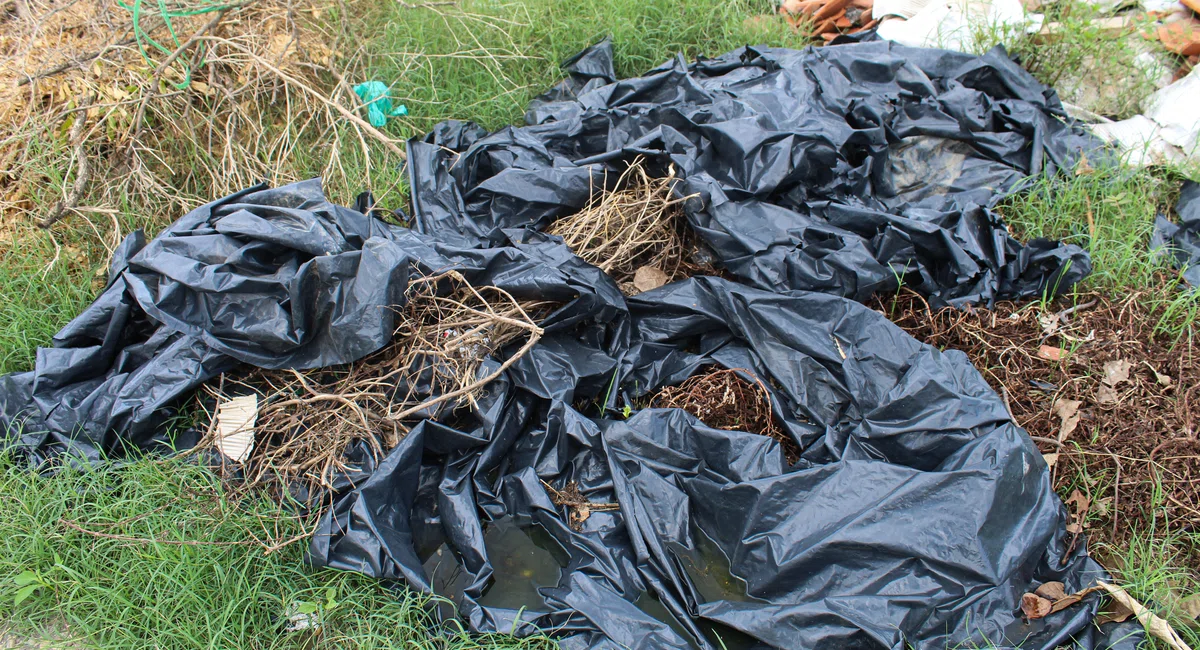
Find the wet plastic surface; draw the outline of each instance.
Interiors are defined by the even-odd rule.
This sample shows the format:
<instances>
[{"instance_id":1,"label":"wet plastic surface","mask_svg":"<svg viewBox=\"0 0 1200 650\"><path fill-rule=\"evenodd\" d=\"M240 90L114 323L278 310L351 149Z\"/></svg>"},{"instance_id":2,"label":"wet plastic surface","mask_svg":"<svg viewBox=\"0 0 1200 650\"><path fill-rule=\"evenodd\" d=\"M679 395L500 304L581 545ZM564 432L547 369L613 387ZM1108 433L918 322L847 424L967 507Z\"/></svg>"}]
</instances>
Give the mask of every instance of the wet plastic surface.
<instances>
[{"instance_id":1,"label":"wet plastic surface","mask_svg":"<svg viewBox=\"0 0 1200 650\"><path fill-rule=\"evenodd\" d=\"M1072 592L1105 575L1081 545L1067 552L1064 511L1040 453L963 354L925 346L853 299L904 281L938 301L957 304L1065 290L1089 268L1082 250L1049 242L1017 243L990 208L1024 176L1053 172L1092 142L1059 121L1057 99L997 51L983 57L864 43L801 51L746 49L688 66L676 60L640 78L615 82L607 43L580 54L568 80L529 107L530 126L487 134L472 125L448 122L409 146L415 229L402 228L326 202L316 181L237 194L191 212L152 242L132 234L115 257L107 291L39 353L35 370L0 378L0 426L20 425L8 444L34 463L72 452L90 459L163 443L163 422L195 387L242 362L269 368L311 368L352 361L384 345L410 274L459 269L470 282L561 305L542 322L546 336L487 389L476 405L420 422L382 459L358 452L362 470L348 476L310 545L311 561L447 595L472 630L525 633L550 629L566 648L896 648L1108 646L1092 624L1096 599L1032 622L1020 615L1020 596L1043 581L1060 580ZM625 299L611 279L538 229L584 205L610 172L638 154L679 170L690 223L741 283L703 276ZM803 452L789 467L776 440L754 433L714 429L678 409L637 409L639 398L712 367L739 368L766 384L777 421ZM618 503L616 510L595 510L575 529L547 491L574 481L592 503Z\"/></svg>"}]
</instances>

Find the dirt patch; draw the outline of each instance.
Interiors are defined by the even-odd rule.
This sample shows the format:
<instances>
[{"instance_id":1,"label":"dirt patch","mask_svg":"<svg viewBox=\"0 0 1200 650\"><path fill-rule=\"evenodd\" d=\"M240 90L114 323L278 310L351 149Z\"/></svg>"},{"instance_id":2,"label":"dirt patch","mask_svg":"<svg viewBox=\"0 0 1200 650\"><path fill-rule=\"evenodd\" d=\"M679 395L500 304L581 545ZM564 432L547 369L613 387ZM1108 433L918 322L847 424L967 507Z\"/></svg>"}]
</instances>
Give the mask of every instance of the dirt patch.
<instances>
[{"instance_id":1,"label":"dirt patch","mask_svg":"<svg viewBox=\"0 0 1200 650\"><path fill-rule=\"evenodd\" d=\"M1152 518L1174 530L1195 530L1200 523L1200 449L1194 406L1200 395L1195 354L1187 337L1179 340L1155 331L1162 315L1136 293L1118 301L1101 295L1081 295L1049 305L1000 303L992 310L931 309L920 297L906 293L894 298L878 296L876 307L916 338L934 345L964 351L994 389L1005 397L1015 421L1032 435L1051 466L1055 489L1068 497L1073 532L1121 545L1134 529L1148 530Z\"/></svg>"},{"instance_id":2,"label":"dirt patch","mask_svg":"<svg viewBox=\"0 0 1200 650\"><path fill-rule=\"evenodd\" d=\"M697 417L707 425L719 429L743 431L771 437L782 445L785 458L790 465L799 459L799 446L778 427L772 413L769 393L760 380L748 381L741 375L754 376L750 371L743 369L720 369L691 377L677 386L667 386L650 398L650 406L656 408L680 408Z\"/></svg>"}]
</instances>

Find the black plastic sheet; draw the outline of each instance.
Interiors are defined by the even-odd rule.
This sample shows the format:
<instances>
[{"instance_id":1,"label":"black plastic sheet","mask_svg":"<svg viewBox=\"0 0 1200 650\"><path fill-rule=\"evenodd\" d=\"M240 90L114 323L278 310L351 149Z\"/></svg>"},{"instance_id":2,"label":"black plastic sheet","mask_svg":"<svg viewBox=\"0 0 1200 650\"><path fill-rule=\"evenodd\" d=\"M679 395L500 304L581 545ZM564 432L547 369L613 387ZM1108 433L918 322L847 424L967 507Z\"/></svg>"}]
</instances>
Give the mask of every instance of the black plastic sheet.
<instances>
[{"instance_id":1,"label":"black plastic sheet","mask_svg":"<svg viewBox=\"0 0 1200 650\"><path fill-rule=\"evenodd\" d=\"M448 241L473 242L496 238L497 229L542 226L583 206L608 167L644 154L683 178L680 193L699 196L687 204L687 219L728 270L751 285L770 290L811 290L861 299L904 283L940 303L960 304L1035 297L1063 292L1090 272L1090 258L1079 248L1038 239L1023 245L1012 238L991 208L1028 177L1071 167L1080 152L1095 149L1097 141L1067 126L1059 99L997 49L982 57L875 42L802 50L747 48L689 64L679 57L639 78L616 81L607 41L581 54L568 67L572 77L529 106L526 127L502 129L490 135L470 124L447 122L409 146L415 228Z\"/></svg>"},{"instance_id":2,"label":"black plastic sheet","mask_svg":"<svg viewBox=\"0 0 1200 650\"><path fill-rule=\"evenodd\" d=\"M689 65L677 59L637 79L615 81L608 43L585 51L570 64L570 78L531 105L528 126L488 134L476 126L448 121L409 145L413 229L380 220L327 202L317 181L239 193L188 213L151 242L133 233L114 257L108 289L39 353L35 370L0 378L0 430L8 430L7 446L35 463L67 455L93 460L168 443L166 421L197 386L242 363L267 368L315 368L353 361L386 344L411 274L458 270L471 282L560 305L541 323L546 335L472 403L420 422L382 459L352 448L358 469L344 477L309 549L314 564L361 572L446 597L473 631L552 632L566 648L873 647L1105 647L1115 638L1132 648L1140 637L1093 627L1096 598L1033 622L1020 614L1021 595L1052 579L1074 592L1105 572L1065 535L1065 514L1041 455L963 354L921 344L855 299L905 283L944 303L984 302L1062 292L1089 270L1087 255L1073 246L1013 240L991 208L1026 176L1056 172L1093 143L1062 122L1057 98L997 51L982 57L866 42L804 51L749 48ZM681 176L688 221L737 281L697 276L627 299L613 281L540 230L581 207L636 155ZM777 441L757 433L714 429L681 410L638 408L649 393L715 367L733 369L767 386L776 420L802 453L790 466ZM575 529L550 494L573 481L598 508ZM510 346L479 369L488 374L514 350Z\"/></svg>"},{"instance_id":3,"label":"black plastic sheet","mask_svg":"<svg viewBox=\"0 0 1200 650\"><path fill-rule=\"evenodd\" d=\"M1169 252L1176 267L1183 270L1182 277L1192 288L1200 287L1200 184L1192 181L1184 181L1176 208L1177 222L1172 222L1161 215L1157 217L1152 247L1165 249Z\"/></svg>"}]
</instances>

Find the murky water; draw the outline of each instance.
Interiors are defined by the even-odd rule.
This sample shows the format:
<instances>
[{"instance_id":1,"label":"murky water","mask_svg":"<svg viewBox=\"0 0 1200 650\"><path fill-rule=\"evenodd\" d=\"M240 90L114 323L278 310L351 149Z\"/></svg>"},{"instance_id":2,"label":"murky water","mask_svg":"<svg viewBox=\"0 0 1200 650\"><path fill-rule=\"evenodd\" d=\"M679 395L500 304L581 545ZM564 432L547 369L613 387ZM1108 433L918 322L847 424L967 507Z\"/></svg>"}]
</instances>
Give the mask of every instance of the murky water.
<instances>
[{"instance_id":1,"label":"murky water","mask_svg":"<svg viewBox=\"0 0 1200 650\"><path fill-rule=\"evenodd\" d=\"M540 609L544 604L537 588L557 586L568 556L540 526L521 527L506 517L485 525L484 541L493 569L493 580L478 603L491 607L517 609ZM459 603L469 582L469 575L462 569L456 554L444 543L434 551L424 563L425 572L431 577L434 592Z\"/></svg>"},{"instance_id":2,"label":"murky water","mask_svg":"<svg viewBox=\"0 0 1200 650\"><path fill-rule=\"evenodd\" d=\"M543 605L543 599L537 591L538 587L555 587L559 582L562 568L566 565L567 557L552 537L539 526L520 527L507 518L491 523L485 531L485 542L494 573L493 582L479 601L482 605L501 608L518 609L522 607L539 610Z\"/></svg>"},{"instance_id":3,"label":"murky water","mask_svg":"<svg viewBox=\"0 0 1200 650\"><path fill-rule=\"evenodd\" d=\"M512 609L540 609L545 605L538 588L557 586L569 557L540 526L521 527L506 517L486 525L484 539L493 568L493 581L478 602L484 606ZM746 583L731 573L729 560L716 544L699 530L694 529L695 550L678 547L673 550L704 601L723 600L742 601L755 600L747 595ZM458 603L470 579L448 546L444 544L432 553L423 565L436 593ZM717 647L729 650L745 650L757 647L754 639L734 629L709 621L698 621L698 625L707 638ZM652 617L666 623L685 638L692 638L654 595L646 592L634 604ZM447 605L439 609L443 616L453 616L453 609Z\"/></svg>"},{"instance_id":4,"label":"murky water","mask_svg":"<svg viewBox=\"0 0 1200 650\"><path fill-rule=\"evenodd\" d=\"M724 600L744 602L756 600L748 595L746 582L731 573L730 561L719 547L702 531L693 526L692 533L695 549L676 547L672 549L702 597L704 601Z\"/></svg>"},{"instance_id":5,"label":"murky water","mask_svg":"<svg viewBox=\"0 0 1200 650\"><path fill-rule=\"evenodd\" d=\"M747 595L747 583L731 573L730 562L718 546L705 533L693 527L694 550L675 545L671 548L699 593L702 601L707 602L718 600L737 601L750 601L757 600ZM712 621L698 620L697 625L708 641L717 647L729 650L746 650L763 646L753 638L737 630ZM653 594L646 592L635 602L636 606L651 617L664 622L686 639L692 638L668 610Z\"/></svg>"}]
</instances>

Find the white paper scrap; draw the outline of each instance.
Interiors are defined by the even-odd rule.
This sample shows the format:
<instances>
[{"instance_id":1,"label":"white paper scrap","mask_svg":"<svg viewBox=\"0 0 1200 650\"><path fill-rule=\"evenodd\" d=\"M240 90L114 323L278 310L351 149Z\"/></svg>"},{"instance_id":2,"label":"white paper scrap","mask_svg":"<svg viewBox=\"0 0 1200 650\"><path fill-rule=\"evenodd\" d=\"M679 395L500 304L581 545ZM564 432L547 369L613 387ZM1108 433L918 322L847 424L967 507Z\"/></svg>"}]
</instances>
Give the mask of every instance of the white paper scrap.
<instances>
[{"instance_id":1,"label":"white paper scrap","mask_svg":"<svg viewBox=\"0 0 1200 650\"><path fill-rule=\"evenodd\" d=\"M240 463L246 459L253 447L256 423L258 398L256 394L244 395L221 402L218 407L217 418L216 446L218 450L233 461Z\"/></svg>"}]
</instances>

